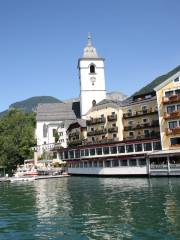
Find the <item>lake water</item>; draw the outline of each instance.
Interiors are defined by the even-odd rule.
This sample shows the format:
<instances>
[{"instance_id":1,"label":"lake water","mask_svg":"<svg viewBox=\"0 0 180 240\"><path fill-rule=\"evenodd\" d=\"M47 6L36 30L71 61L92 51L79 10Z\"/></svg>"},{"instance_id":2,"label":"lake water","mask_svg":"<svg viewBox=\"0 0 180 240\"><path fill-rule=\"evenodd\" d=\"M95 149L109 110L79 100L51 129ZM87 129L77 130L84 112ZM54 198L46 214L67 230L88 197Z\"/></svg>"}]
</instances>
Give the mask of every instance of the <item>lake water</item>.
<instances>
[{"instance_id":1,"label":"lake water","mask_svg":"<svg viewBox=\"0 0 180 240\"><path fill-rule=\"evenodd\" d=\"M150 179L144 178L100 178L78 177L70 177L57 179L41 180L27 183L0 183L0 240L49 240L54 239L61 240L77 240L96 239L100 240L109 239L144 239L152 240L165 239L180 239L180 178L154 178Z\"/></svg>"}]
</instances>

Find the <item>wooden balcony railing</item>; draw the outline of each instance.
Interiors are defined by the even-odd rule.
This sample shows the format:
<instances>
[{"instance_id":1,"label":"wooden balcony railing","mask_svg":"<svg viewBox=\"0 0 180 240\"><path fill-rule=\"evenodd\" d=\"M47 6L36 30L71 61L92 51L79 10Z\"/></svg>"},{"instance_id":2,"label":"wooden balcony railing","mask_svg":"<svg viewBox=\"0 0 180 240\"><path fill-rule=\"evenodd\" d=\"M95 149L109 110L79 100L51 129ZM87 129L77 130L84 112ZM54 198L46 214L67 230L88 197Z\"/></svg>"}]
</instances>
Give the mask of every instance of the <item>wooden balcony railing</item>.
<instances>
[{"instance_id":1,"label":"wooden balcony railing","mask_svg":"<svg viewBox=\"0 0 180 240\"><path fill-rule=\"evenodd\" d=\"M137 137L137 135L125 137L124 140L137 140L149 138L159 138L160 136L160 132L157 132L153 131L148 134L144 135L138 135Z\"/></svg>"},{"instance_id":2,"label":"wooden balcony railing","mask_svg":"<svg viewBox=\"0 0 180 240\"><path fill-rule=\"evenodd\" d=\"M180 127L174 127L176 128L173 128L169 129L171 128L166 128L166 135L175 135L180 134Z\"/></svg>"},{"instance_id":3,"label":"wooden balcony railing","mask_svg":"<svg viewBox=\"0 0 180 240\"><path fill-rule=\"evenodd\" d=\"M93 131L87 132L87 136L92 136L106 134L107 133L107 129L97 129Z\"/></svg>"},{"instance_id":4,"label":"wooden balcony railing","mask_svg":"<svg viewBox=\"0 0 180 240\"><path fill-rule=\"evenodd\" d=\"M99 117L101 118L93 118L89 120L87 120L87 124L88 126L97 124L101 123L105 123L105 121L106 121L104 117Z\"/></svg>"},{"instance_id":5,"label":"wooden balcony railing","mask_svg":"<svg viewBox=\"0 0 180 240\"><path fill-rule=\"evenodd\" d=\"M173 119L180 118L180 110L178 111L174 111L169 113L165 112L163 117L164 117L165 120L169 119Z\"/></svg>"},{"instance_id":6,"label":"wooden balcony railing","mask_svg":"<svg viewBox=\"0 0 180 240\"><path fill-rule=\"evenodd\" d=\"M126 126L124 127L124 131L138 130L139 129L151 128L155 127L153 128L159 127L159 121L157 120L152 121L151 123L147 123L134 125Z\"/></svg>"},{"instance_id":7,"label":"wooden balcony railing","mask_svg":"<svg viewBox=\"0 0 180 240\"><path fill-rule=\"evenodd\" d=\"M108 128L108 133L111 133L118 132L118 127L117 126L115 127Z\"/></svg>"},{"instance_id":8,"label":"wooden balcony railing","mask_svg":"<svg viewBox=\"0 0 180 240\"><path fill-rule=\"evenodd\" d=\"M164 96L162 100L163 104L168 104L178 102L180 102L180 95L178 94L174 94L168 97L165 96L165 98Z\"/></svg>"},{"instance_id":9,"label":"wooden balcony railing","mask_svg":"<svg viewBox=\"0 0 180 240\"><path fill-rule=\"evenodd\" d=\"M148 109L137 111L134 113L124 113L123 116L124 119L129 118L139 117L140 116L152 114L157 114L158 112L158 111L154 109L154 110L150 108L151 109Z\"/></svg>"},{"instance_id":10,"label":"wooden balcony railing","mask_svg":"<svg viewBox=\"0 0 180 240\"><path fill-rule=\"evenodd\" d=\"M115 115L108 115L107 117L108 121L116 121L117 119L117 114L113 114Z\"/></svg>"}]
</instances>

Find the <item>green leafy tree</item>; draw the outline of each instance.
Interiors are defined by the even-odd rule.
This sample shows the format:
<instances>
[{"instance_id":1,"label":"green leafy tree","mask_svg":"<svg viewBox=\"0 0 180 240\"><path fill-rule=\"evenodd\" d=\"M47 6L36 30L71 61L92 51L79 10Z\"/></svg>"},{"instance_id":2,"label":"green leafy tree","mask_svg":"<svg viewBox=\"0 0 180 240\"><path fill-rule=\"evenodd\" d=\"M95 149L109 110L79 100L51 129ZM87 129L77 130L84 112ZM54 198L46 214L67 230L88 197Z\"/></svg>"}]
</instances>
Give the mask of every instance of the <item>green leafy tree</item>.
<instances>
[{"instance_id":1,"label":"green leafy tree","mask_svg":"<svg viewBox=\"0 0 180 240\"><path fill-rule=\"evenodd\" d=\"M35 131L35 114L33 113L26 113L22 111L16 109L12 109L2 118L0 120L0 165L2 165L6 166L8 170L14 169L17 165L18 164L22 164L24 160L24 159L31 158L33 157L33 153L32 148L35 144L34 129Z\"/></svg>"}]
</instances>

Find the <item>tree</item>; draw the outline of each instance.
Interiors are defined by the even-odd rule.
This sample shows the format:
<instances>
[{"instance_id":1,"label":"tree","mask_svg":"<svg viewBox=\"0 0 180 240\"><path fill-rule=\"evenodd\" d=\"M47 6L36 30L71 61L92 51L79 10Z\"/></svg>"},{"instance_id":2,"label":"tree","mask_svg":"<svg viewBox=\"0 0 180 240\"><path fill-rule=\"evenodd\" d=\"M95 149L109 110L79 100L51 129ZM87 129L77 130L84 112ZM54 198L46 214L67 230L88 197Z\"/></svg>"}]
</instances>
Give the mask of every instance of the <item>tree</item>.
<instances>
[{"instance_id":1,"label":"tree","mask_svg":"<svg viewBox=\"0 0 180 240\"><path fill-rule=\"evenodd\" d=\"M24 160L25 159L34 157L33 156L33 154L32 147L35 146L35 139L34 135L35 129L35 114L33 113L26 113L20 110L15 109L11 109L3 118L0 119L0 165L6 166L8 170L15 169L18 164L22 164Z\"/></svg>"}]
</instances>

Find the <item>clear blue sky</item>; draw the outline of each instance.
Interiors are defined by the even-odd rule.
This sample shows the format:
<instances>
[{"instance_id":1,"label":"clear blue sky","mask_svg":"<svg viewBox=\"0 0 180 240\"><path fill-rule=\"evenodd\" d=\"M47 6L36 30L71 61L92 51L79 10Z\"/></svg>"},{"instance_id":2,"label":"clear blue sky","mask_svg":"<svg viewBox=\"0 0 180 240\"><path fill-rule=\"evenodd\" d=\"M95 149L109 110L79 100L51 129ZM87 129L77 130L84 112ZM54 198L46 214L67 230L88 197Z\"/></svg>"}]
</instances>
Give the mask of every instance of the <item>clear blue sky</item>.
<instances>
[{"instance_id":1,"label":"clear blue sky","mask_svg":"<svg viewBox=\"0 0 180 240\"><path fill-rule=\"evenodd\" d=\"M165 73L180 64L180 0L174 0L93 0L89 1L81 0L0 0L0 81L1 85L0 104L0 111L5 110L11 103L25 99L33 96L48 95L63 99L74 97L79 95L79 84L77 66L78 58L82 56L83 49L86 44L88 31L92 33L94 46L95 46L99 55L105 58L106 87L108 91L116 90L121 91L129 95L131 94L158 76Z\"/></svg>"}]
</instances>

